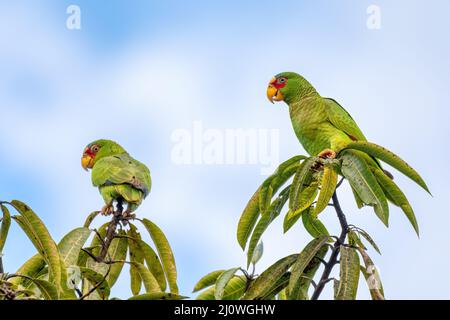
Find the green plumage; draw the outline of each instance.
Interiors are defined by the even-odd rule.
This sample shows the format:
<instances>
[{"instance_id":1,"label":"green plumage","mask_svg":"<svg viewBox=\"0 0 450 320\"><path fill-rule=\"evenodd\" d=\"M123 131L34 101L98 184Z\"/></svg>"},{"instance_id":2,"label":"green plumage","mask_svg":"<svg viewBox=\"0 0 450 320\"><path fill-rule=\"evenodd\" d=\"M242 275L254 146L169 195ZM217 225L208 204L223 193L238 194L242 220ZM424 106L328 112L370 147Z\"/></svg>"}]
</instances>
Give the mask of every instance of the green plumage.
<instances>
[{"instance_id":1,"label":"green plumage","mask_svg":"<svg viewBox=\"0 0 450 320\"><path fill-rule=\"evenodd\" d=\"M150 172L147 166L131 157L121 146L114 142L109 140L96 140L87 147L97 144L100 148L95 158L95 162L92 168L92 184L98 188L106 204L109 205L115 200L125 201L128 205L127 212L131 213L139 206L144 198L149 194L151 187L151 179Z\"/></svg>"}]
</instances>

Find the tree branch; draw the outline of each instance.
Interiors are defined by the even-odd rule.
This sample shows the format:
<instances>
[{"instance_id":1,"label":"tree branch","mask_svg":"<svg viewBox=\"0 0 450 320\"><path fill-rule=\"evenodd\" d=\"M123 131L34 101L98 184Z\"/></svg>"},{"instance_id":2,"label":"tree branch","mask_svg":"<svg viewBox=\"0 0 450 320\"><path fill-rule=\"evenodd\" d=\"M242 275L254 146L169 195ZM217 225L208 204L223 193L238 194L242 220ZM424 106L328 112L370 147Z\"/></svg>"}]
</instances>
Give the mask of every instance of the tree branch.
<instances>
[{"instance_id":1,"label":"tree branch","mask_svg":"<svg viewBox=\"0 0 450 320\"><path fill-rule=\"evenodd\" d=\"M333 268L337 263L337 259L340 251L340 246L344 244L348 231L348 226L346 218L341 208L337 195L336 190L332 196L333 204L341 226L341 233L339 237L335 242L332 251L331 255L325 267L321 277L311 297L311 300L317 300L322 292L327 282L329 281L331 272Z\"/></svg>"},{"instance_id":2,"label":"tree branch","mask_svg":"<svg viewBox=\"0 0 450 320\"><path fill-rule=\"evenodd\" d=\"M122 203L121 201L118 201L117 205L117 209L114 213L110 223L109 224L107 228L107 231L105 239L103 242L102 247L100 254L97 259L98 262L103 262L108 253L108 250L111 244L111 243L115 236L116 232L116 230L122 219L123 208Z\"/></svg>"}]
</instances>

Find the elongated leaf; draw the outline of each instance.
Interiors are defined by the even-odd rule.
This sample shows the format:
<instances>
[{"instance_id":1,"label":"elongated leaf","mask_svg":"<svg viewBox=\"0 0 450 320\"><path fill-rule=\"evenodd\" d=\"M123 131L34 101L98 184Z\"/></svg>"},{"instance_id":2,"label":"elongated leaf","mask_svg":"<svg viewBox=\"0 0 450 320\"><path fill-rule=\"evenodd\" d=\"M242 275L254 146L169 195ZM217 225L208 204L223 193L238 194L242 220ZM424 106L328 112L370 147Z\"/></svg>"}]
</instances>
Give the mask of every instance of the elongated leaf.
<instances>
[{"instance_id":1,"label":"elongated leaf","mask_svg":"<svg viewBox=\"0 0 450 320\"><path fill-rule=\"evenodd\" d=\"M181 300L189 298L187 297L186 297L170 293L160 292L155 292L153 293L148 293L135 296L129 298L128 300Z\"/></svg>"},{"instance_id":2,"label":"elongated leaf","mask_svg":"<svg viewBox=\"0 0 450 320\"><path fill-rule=\"evenodd\" d=\"M271 202L272 197L278 190L297 170L300 165L300 160L307 158L304 156L295 156L285 161L279 165L275 172L269 177L265 180L261 187L261 192L259 198L259 205L261 210L261 214L264 214L268 208Z\"/></svg>"},{"instance_id":3,"label":"elongated leaf","mask_svg":"<svg viewBox=\"0 0 450 320\"><path fill-rule=\"evenodd\" d=\"M294 224L298 221L303 213L304 212L308 210L309 210L309 208L307 209L299 214L298 214L294 216L291 212L290 209L287 213L284 218L283 225L283 232L285 233L291 229Z\"/></svg>"},{"instance_id":4,"label":"elongated leaf","mask_svg":"<svg viewBox=\"0 0 450 320\"><path fill-rule=\"evenodd\" d=\"M124 230L119 230L118 233L119 237L113 239L108 250L108 255L112 261L122 261L126 259L128 248L128 243L127 238L123 237L126 233ZM118 262L110 265L110 270L106 278L111 289L113 287L121 273L123 269L124 263L122 262Z\"/></svg>"},{"instance_id":5,"label":"elongated leaf","mask_svg":"<svg viewBox=\"0 0 450 320\"><path fill-rule=\"evenodd\" d=\"M297 297L295 297L298 300L307 300L309 299L308 295L308 291L314 277L318 269L328 250L328 246L324 245L319 250L314 257L309 263L304 270L300 278L298 286L299 288Z\"/></svg>"},{"instance_id":6,"label":"elongated leaf","mask_svg":"<svg viewBox=\"0 0 450 320\"><path fill-rule=\"evenodd\" d=\"M93 220L97 217L100 212L101 211L95 211L93 212L87 217L83 226L85 228L89 228Z\"/></svg>"},{"instance_id":7,"label":"elongated leaf","mask_svg":"<svg viewBox=\"0 0 450 320\"><path fill-rule=\"evenodd\" d=\"M287 272L281 276L273 286L274 287L269 288L269 290L263 294L263 296L261 300L271 300L275 298L277 294L278 294L288 286L290 277L290 272Z\"/></svg>"},{"instance_id":8,"label":"elongated leaf","mask_svg":"<svg viewBox=\"0 0 450 320\"><path fill-rule=\"evenodd\" d=\"M138 295L141 289L142 281L138 268L133 262L137 262L139 264L144 264L144 256L142 251L137 241L142 239L136 228L133 224L130 224L130 230L128 230L127 235L129 236L128 241L130 261L131 262L129 272L130 270L130 283L131 291L133 295Z\"/></svg>"},{"instance_id":9,"label":"elongated leaf","mask_svg":"<svg viewBox=\"0 0 450 320\"><path fill-rule=\"evenodd\" d=\"M398 170L414 181L429 193L431 194L426 184L419 174L408 164L398 156L392 152L383 147L373 143L365 141L355 141L347 145L347 149L352 149L359 150L371 155L376 158L380 159Z\"/></svg>"},{"instance_id":10,"label":"elongated leaf","mask_svg":"<svg viewBox=\"0 0 450 320\"><path fill-rule=\"evenodd\" d=\"M291 266L297 259L298 255L294 254L279 260L263 272L257 279L253 281L248 290L242 299L247 300L261 299L268 290L273 287L280 277L287 272L287 271Z\"/></svg>"},{"instance_id":11,"label":"elongated leaf","mask_svg":"<svg viewBox=\"0 0 450 320\"><path fill-rule=\"evenodd\" d=\"M249 266L253 257L254 251L257 245L260 241L262 235L267 228L279 215L288 198L289 194L289 186L282 191L277 199L273 202L268 210L269 213L261 216L261 218L258 222L254 230L250 241L248 250L247 255L247 266Z\"/></svg>"},{"instance_id":12,"label":"elongated leaf","mask_svg":"<svg viewBox=\"0 0 450 320\"><path fill-rule=\"evenodd\" d=\"M2 214L3 217L1 221L0 234L0 257L1 257L6 240L9 230L11 222L11 216L9 211L5 205L1 204L0 205L1 209L3 216Z\"/></svg>"},{"instance_id":13,"label":"elongated leaf","mask_svg":"<svg viewBox=\"0 0 450 320\"><path fill-rule=\"evenodd\" d=\"M48 281L40 279L32 279L32 281L37 287L45 300L58 300L59 297L57 288L53 284Z\"/></svg>"},{"instance_id":14,"label":"elongated leaf","mask_svg":"<svg viewBox=\"0 0 450 320\"><path fill-rule=\"evenodd\" d=\"M77 264L79 254L81 249L87 240L90 235L91 230L84 228L76 228L63 237L58 245L58 247L62 261L68 266Z\"/></svg>"},{"instance_id":15,"label":"elongated leaf","mask_svg":"<svg viewBox=\"0 0 450 320\"><path fill-rule=\"evenodd\" d=\"M260 242L256 247L252 256L251 261L252 264L255 265L258 263L262 256L264 251L264 247L263 242Z\"/></svg>"},{"instance_id":16,"label":"elongated leaf","mask_svg":"<svg viewBox=\"0 0 450 320\"><path fill-rule=\"evenodd\" d=\"M358 233L352 230L351 229L348 233L349 244L353 246L355 246L364 250L366 250L367 249L360 239Z\"/></svg>"},{"instance_id":17,"label":"elongated leaf","mask_svg":"<svg viewBox=\"0 0 450 320\"><path fill-rule=\"evenodd\" d=\"M419 229L417 221L413 210L408 200L400 188L396 185L394 181L387 176L381 169L376 169L372 171L383 189L393 202L393 203L401 208L412 225L417 235L419 236Z\"/></svg>"},{"instance_id":18,"label":"elongated leaf","mask_svg":"<svg viewBox=\"0 0 450 320\"><path fill-rule=\"evenodd\" d=\"M385 225L388 226L389 210L387 201L383 191L379 185L376 179L370 170L364 159L352 151L346 151L342 156L342 163L341 172L349 181L352 187L354 188L358 195L365 204L372 205L376 214Z\"/></svg>"},{"instance_id":19,"label":"elongated leaf","mask_svg":"<svg viewBox=\"0 0 450 320\"><path fill-rule=\"evenodd\" d=\"M259 204L259 196L261 191L260 187L251 198L245 208L242 214L238 223L237 235L237 239L239 244L243 250L245 250L246 244L248 239L251 234L254 227L258 219L260 213Z\"/></svg>"},{"instance_id":20,"label":"elongated leaf","mask_svg":"<svg viewBox=\"0 0 450 320\"><path fill-rule=\"evenodd\" d=\"M290 190L289 201L289 209L295 212L298 208L299 201L298 200L299 195L305 187L309 186L310 180L311 182L312 173L311 169L315 162L315 158L311 157L302 162L302 163L298 168L293 180Z\"/></svg>"},{"instance_id":21,"label":"elongated leaf","mask_svg":"<svg viewBox=\"0 0 450 320\"><path fill-rule=\"evenodd\" d=\"M354 188L352 186L351 188L352 192L356 203L358 208L361 209L364 205L363 201L361 199Z\"/></svg>"},{"instance_id":22,"label":"elongated leaf","mask_svg":"<svg viewBox=\"0 0 450 320\"><path fill-rule=\"evenodd\" d=\"M45 260L43 258L40 254L35 254L20 267L14 274L26 276L30 278L38 278L39 273L45 268L46 264ZM15 277L10 280L10 282L17 286L21 285L27 288L27 282L30 282L26 278L20 277Z\"/></svg>"},{"instance_id":23,"label":"elongated leaf","mask_svg":"<svg viewBox=\"0 0 450 320\"><path fill-rule=\"evenodd\" d=\"M225 288L222 300L237 300L241 298L245 291L246 285L246 278L243 276L236 276L230 280ZM215 286L210 287L201 293L196 297L196 300L215 300Z\"/></svg>"},{"instance_id":24,"label":"elongated leaf","mask_svg":"<svg viewBox=\"0 0 450 320\"><path fill-rule=\"evenodd\" d=\"M57 246L41 219L25 204L14 199L11 203L14 207L21 215L24 218L18 223L27 234L32 241L39 253L41 253L46 261L49 269L50 282L54 283L59 291L61 287L61 266L59 252ZM18 215L14 218L17 222Z\"/></svg>"},{"instance_id":25,"label":"elongated leaf","mask_svg":"<svg viewBox=\"0 0 450 320\"><path fill-rule=\"evenodd\" d=\"M304 271L319 251L325 244L328 240L329 236L322 236L322 237L314 239L310 242L308 244L299 255L297 259L292 267L291 275L289 283L289 299L296 300L300 296L302 292L300 285L300 281Z\"/></svg>"},{"instance_id":26,"label":"elongated leaf","mask_svg":"<svg viewBox=\"0 0 450 320\"><path fill-rule=\"evenodd\" d=\"M371 296L373 300L384 300L384 293L383 288L380 277L378 271L375 266L371 259L365 251L365 250L360 248L358 249L363 259L365 267L360 267L361 272L365 278L370 291Z\"/></svg>"},{"instance_id":27,"label":"elongated leaf","mask_svg":"<svg viewBox=\"0 0 450 320\"><path fill-rule=\"evenodd\" d=\"M194 293L210 286L216 283L216 282L218 278L225 270L218 270L209 273L200 279L195 286L193 290L193 294Z\"/></svg>"},{"instance_id":28,"label":"elongated leaf","mask_svg":"<svg viewBox=\"0 0 450 320\"><path fill-rule=\"evenodd\" d=\"M381 252L379 248L375 242L372 238L367 232L360 228L356 228L355 231L360 235L367 241L368 241L371 246L377 251L377 253L381 254Z\"/></svg>"},{"instance_id":29,"label":"elongated leaf","mask_svg":"<svg viewBox=\"0 0 450 320\"><path fill-rule=\"evenodd\" d=\"M146 292L146 293L161 292L161 289L156 279L148 269L143 264L136 262L130 262L130 264L134 265L144 285Z\"/></svg>"},{"instance_id":30,"label":"elongated leaf","mask_svg":"<svg viewBox=\"0 0 450 320\"><path fill-rule=\"evenodd\" d=\"M102 300L107 300L110 294L110 288L106 279L103 275L91 269L83 267L80 267L80 270L82 277L86 279L91 283L92 287L97 287L97 289L96 290Z\"/></svg>"},{"instance_id":31,"label":"elongated leaf","mask_svg":"<svg viewBox=\"0 0 450 320\"><path fill-rule=\"evenodd\" d=\"M156 247L160 257L168 282L171 293L178 294L179 291L177 284L177 273L175 261L172 250L168 241L164 234L159 227L148 219L143 219L142 222L148 231Z\"/></svg>"},{"instance_id":32,"label":"elongated leaf","mask_svg":"<svg viewBox=\"0 0 450 320\"><path fill-rule=\"evenodd\" d=\"M146 243L140 239L139 243L141 251L142 250L147 267L156 279L161 289L161 291L165 291L167 286L164 270L162 266L161 262L155 251Z\"/></svg>"},{"instance_id":33,"label":"elongated leaf","mask_svg":"<svg viewBox=\"0 0 450 320\"><path fill-rule=\"evenodd\" d=\"M315 217L322 212L327 206L336 188L337 183L338 179L338 175L336 170L333 165L324 165L324 170L320 186L321 186L314 213Z\"/></svg>"},{"instance_id":34,"label":"elongated leaf","mask_svg":"<svg viewBox=\"0 0 450 320\"><path fill-rule=\"evenodd\" d=\"M302 213L302 221L304 226L307 231L312 237L317 238L323 236L329 236L329 232L328 231L324 225L318 218L314 216L314 208L310 207Z\"/></svg>"},{"instance_id":35,"label":"elongated leaf","mask_svg":"<svg viewBox=\"0 0 450 320\"><path fill-rule=\"evenodd\" d=\"M294 208L290 208L290 209L286 215L285 219L284 228L285 232L300 218L302 214L308 210L314 201L317 195L318 191L318 182L312 182L310 186L306 187L303 191L301 191L297 198L298 203L294 204Z\"/></svg>"},{"instance_id":36,"label":"elongated leaf","mask_svg":"<svg viewBox=\"0 0 450 320\"><path fill-rule=\"evenodd\" d=\"M356 299L357 290L358 284L359 279L360 267L359 257L355 249L345 246L341 246L340 251L340 275L339 286L338 291L336 297L337 300L352 300Z\"/></svg>"},{"instance_id":37,"label":"elongated leaf","mask_svg":"<svg viewBox=\"0 0 450 320\"><path fill-rule=\"evenodd\" d=\"M225 288L226 286L235 275L235 273L241 268L233 268L223 272L218 278L215 287L215 293L214 295L216 300L222 300L223 296L225 292Z\"/></svg>"}]
</instances>

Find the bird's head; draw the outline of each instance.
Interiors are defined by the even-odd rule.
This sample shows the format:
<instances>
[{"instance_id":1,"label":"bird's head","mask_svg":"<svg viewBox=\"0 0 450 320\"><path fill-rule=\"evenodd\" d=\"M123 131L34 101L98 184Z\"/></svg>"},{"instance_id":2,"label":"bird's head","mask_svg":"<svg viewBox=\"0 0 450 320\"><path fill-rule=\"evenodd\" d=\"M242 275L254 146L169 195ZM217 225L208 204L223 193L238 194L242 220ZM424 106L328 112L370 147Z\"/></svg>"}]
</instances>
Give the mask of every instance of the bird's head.
<instances>
[{"instance_id":1,"label":"bird's head","mask_svg":"<svg viewBox=\"0 0 450 320\"><path fill-rule=\"evenodd\" d=\"M117 154L121 154L126 152L120 145L115 142L111 140L100 139L90 143L85 148L81 160L82 167L87 171L88 169L92 169L96 162L102 158L107 156L111 156Z\"/></svg>"},{"instance_id":2,"label":"bird's head","mask_svg":"<svg viewBox=\"0 0 450 320\"><path fill-rule=\"evenodd\" d=\"M284 72L280 73L273 77L269 83L267 90L267 97L270 102L274 103L274 101L284 101L288 104L302 98L306 93L311 92L316 92L312 86L305 78L298 74L293 72Z\"/></svg>"}]
</instances>

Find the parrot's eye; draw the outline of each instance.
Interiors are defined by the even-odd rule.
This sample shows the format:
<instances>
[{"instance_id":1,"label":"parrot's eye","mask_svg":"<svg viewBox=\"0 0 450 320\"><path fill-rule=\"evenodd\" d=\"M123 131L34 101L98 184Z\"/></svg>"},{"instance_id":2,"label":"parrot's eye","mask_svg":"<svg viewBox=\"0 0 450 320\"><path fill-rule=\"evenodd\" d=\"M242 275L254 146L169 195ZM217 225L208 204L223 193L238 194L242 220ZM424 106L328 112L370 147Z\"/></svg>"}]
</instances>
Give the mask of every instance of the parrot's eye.
<instances>
[{"instance_id":1,"label":"parrot's eye","mask_svg":"<svg viewBox=\"0 0 450 320\"><path fill-rule=\"evenodd\" d=\"M91 152L93 153L97 153L99 149L99 146L97 145L93 145L91 148Z\"/></svg>"},{"instance_id":2,"label":"parrot's eye","mask_svg":"<svg viewBox=\"0 0 450 320\"><path fill-rule=\"evenodd\" d=\"M278 84L282 84L286 82L287 79L283 77L282 77L277 80Z\"/></svg>"}]
</instances>

